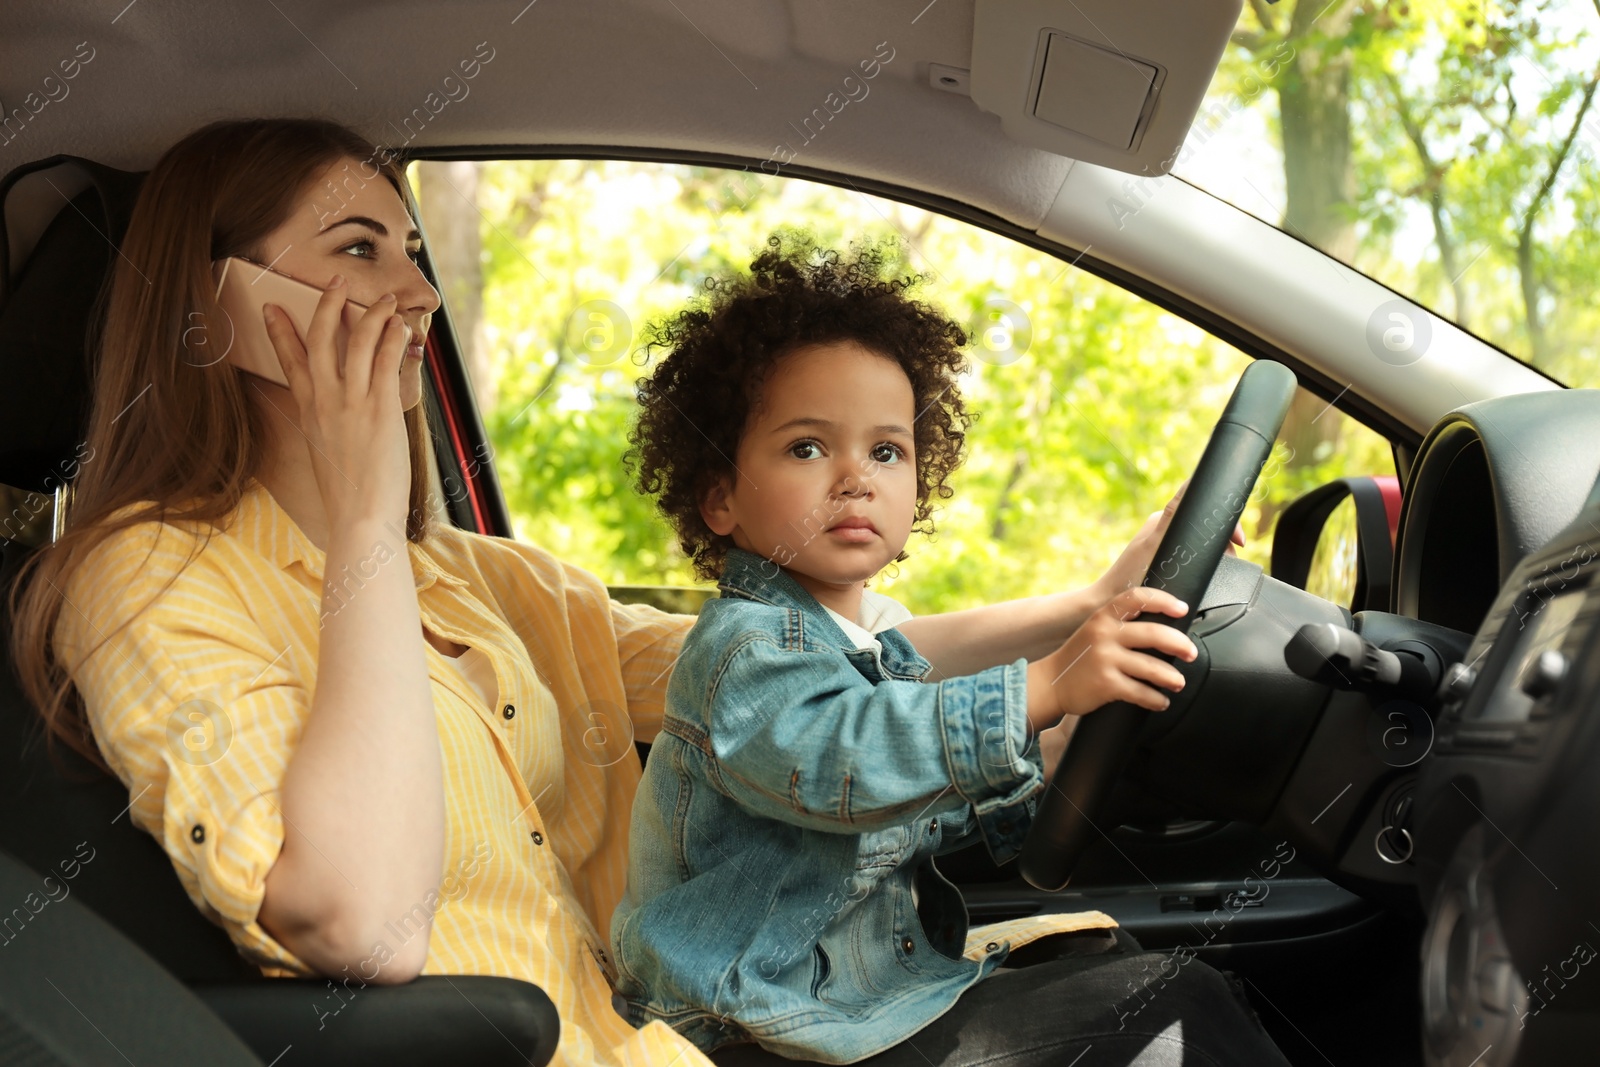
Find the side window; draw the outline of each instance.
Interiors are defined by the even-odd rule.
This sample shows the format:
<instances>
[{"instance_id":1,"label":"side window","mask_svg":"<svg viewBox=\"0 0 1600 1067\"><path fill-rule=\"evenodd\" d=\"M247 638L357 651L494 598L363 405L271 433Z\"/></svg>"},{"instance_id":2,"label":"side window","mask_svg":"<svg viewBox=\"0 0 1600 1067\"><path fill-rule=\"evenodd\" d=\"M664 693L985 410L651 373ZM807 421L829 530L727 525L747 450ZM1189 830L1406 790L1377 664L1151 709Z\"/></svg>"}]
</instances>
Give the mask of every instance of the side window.
<instances>
[{"instance_id":1,"label":"side window","mask_svg":"<svg viewBox=\"0 0 1600 1067\"><path fill-rule=\"evenodd\" d=\"M698 585L652 501L635 493L622 463L638 377L649 371L643 328L695 296L706 275L747 265L769 232L783 225L809 228L823 243L845 247L854 237L899 234L907 249L904 269L928 276L919 292L969 328L971 368L962 385L969 409L980 413L968 436L967 460L951 479L956 494L935 513L935 537L912 536L909 560L886 571L875 583L923 614L1084 585L1098 576L1190 471L1248 356L1195 326L1058 259L960 221L860 192L755 172L609 161L556 161L415 163L411 169L433 258L464 345L517 534L621 587ZM1303 390L1244 516L1245 557L1266 565L1277 514L1298 495L1338 475L1394 473L1388 441Z\"/></svg>"}]
</instances>

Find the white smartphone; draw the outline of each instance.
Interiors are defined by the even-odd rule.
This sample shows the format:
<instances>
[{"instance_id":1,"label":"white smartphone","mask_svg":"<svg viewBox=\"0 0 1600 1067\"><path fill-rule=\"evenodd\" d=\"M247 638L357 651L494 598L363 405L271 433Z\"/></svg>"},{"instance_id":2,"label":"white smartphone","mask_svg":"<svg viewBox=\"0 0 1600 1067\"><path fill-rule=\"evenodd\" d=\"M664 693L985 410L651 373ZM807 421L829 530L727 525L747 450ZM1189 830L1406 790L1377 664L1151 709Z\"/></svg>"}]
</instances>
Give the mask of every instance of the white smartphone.
<instances>
[{"instance_id":1,"label":"white smartphone","mask_svg":"<svg viewBox=\"0 0 1600 1067\"><path fill-rule=\"evenodd\" d=\"M286 388L288 383L262 317L264 304L272 303L286 310L302 340L308 335L313 313L324 291L266 266L235 256L213 262L217 303L228 320L217 337L208 329L205 342L223 346L222 357L242 369ZM341 365L349 327L368 306L348 299L340 332L339 352Z\"/></svg>"}]
</instances>

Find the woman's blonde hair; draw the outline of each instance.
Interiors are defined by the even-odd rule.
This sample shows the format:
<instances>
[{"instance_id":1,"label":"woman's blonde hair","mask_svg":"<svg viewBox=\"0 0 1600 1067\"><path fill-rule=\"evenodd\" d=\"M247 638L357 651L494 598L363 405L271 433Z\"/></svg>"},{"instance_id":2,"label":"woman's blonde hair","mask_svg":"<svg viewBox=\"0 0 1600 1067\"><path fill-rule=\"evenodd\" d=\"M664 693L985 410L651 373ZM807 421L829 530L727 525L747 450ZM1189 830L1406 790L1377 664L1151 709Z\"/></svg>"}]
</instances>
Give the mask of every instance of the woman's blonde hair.
<instances>
[{"instance_id":1,"label":"woman's blonde hair","mask_svg":"<svg viewBox=\"0 0 1600 1067\"><path fill-rule=\"evenodd\" d=\"M63 604L64 576L106 538L141 521L179 522L209 529L233 511L264 458L265 421L247 398L244 379L193 331L224 319L215 303L211 261L231 255L253 256L258 243L285 221L311 181L343 158L358 161L366 178L381 174L410 206L404 175L391 157L345 127L322 120L264 119L213 123L185 137L164 154L144 180L102 300L105 314L97 334L90 412L65 530L54 544L29 555L10 592L11 654L20 690L41 713L47 732L105 769L67 669L56 657L52 638ZM428 534L428 427L423 403L405 412L412 473L406 537L418 542ZM140 505L114 521L109 516L130 505Z\"/></svg>"}]
</instances>

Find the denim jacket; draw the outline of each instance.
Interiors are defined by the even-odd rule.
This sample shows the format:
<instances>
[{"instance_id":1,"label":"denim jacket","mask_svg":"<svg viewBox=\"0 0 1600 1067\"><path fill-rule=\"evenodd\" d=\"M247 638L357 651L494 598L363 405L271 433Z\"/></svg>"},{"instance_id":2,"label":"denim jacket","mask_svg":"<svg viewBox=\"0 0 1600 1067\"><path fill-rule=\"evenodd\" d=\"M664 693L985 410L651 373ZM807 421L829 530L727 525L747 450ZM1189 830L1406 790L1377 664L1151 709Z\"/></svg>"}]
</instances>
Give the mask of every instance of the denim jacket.
<instances>
[{"instance_id":1,"label":"denim jacket","mask_svg":"<svg viewBox=\"0 0 1600 1067\"><path fill-rule=\"evenodd\" d=\"M858 650L815 599L775 563L731 548L720 584L722 596L704 606L670 678L664 727L652 750L633 809L627 891L610 924L620 993L634 1026L664 1020L705 1050L749 1039L783 1055L831 1063L851 1063L903 1041L952 1007L959 995L1004 962L1012 945L1003 939L963 953L969 925L962 895L933 866L930 858L981 838L997 863L1014 857L1030 824L1043 774L1037 743L1027 743L1025 660L931 685L928 664L894 628L877 633L882 648ZM1056 923L1055 930L1115 923L1093 911L1100 921Z\"/></svg>"}]
</instances>

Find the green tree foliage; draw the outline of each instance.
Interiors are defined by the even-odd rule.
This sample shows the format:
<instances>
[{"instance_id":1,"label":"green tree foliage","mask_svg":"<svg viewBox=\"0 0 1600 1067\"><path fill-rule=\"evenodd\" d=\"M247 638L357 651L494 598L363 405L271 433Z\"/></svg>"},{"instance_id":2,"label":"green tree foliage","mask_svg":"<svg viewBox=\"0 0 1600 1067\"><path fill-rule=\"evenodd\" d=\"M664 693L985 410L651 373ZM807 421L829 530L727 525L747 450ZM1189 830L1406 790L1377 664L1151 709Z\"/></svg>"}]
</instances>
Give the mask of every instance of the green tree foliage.
<instances>
[{"instance_id":1,"label":"green tree foliage","mask_svg":"<svg viewBox=\"0 0 1600 1067\"><path fill-rule=\"evenodd\" d=\"M622 464L637 378L659 354L643 349L644 324L683 306L707 275L745 267L773 228L800 224L840 248L858 237L900 235L907 271L927 276L921 294L970 328L973 360L962 389L980 417L972 428L967 461L953 479L957 494L936 514L937 535L913 540L911 559L879 578L878 586L925 613L1082 585L1100 574L1144 521L1189 473L1247 357L1181 319L1056 259L970 225L851 190L745 172L600 161L522 161L485 164L477 192L484 218L483 313L498 401L486 420L518 534L616 584L689 584L694 579L650 501L637 495ZM1294 455L1281 446L1245 516L1247 557L1266 562L1270 518L1292 497L1340 473L1393 473L1386 441L1319 402L1323 420L1345 424L1339 449L1324 442L1315 455Z\"/></svg>"},{"instance_id":2,"label":"green tree foliage","mask_svg":"<svg viewBox=\"0 0 1600 1067\"><path fill-rule=\"evenodd\" d=\"M1295 0L1274 5L1252 0L1243 15L1211 98L1247 101L1254 125L1269 131L1289 180L1278 218L1311 242L1570 385L1600 385L1600 310L1592 296L1600 275L1596 157L1600 150L1600 103L1594 101L1600 70L1596 0ZM1322 168L1325 176L1296 187L1298 141L1282 136L1283 125L1304 110L1307 84L1338 103L1324 114L1302 162ZM1200 178L1200 183L1267 218L1271 205L1256 191L1238 195ZM1342 165L1328 148L1342 122L1348 124L1350 144ZM1274 91L1252 95L1247 88L1259 80Z\"/></svg>"}]
</instances>

